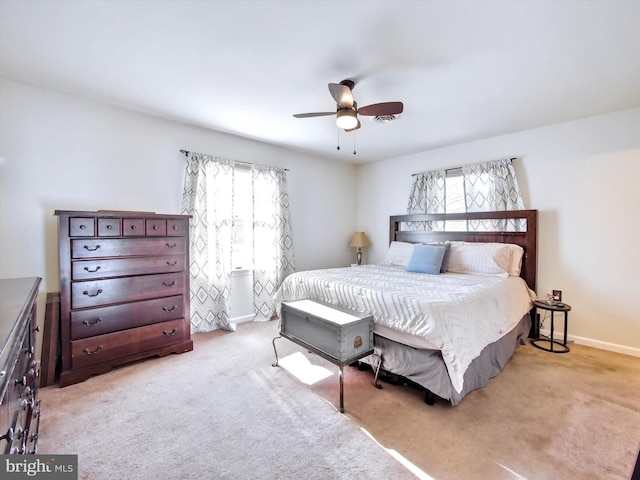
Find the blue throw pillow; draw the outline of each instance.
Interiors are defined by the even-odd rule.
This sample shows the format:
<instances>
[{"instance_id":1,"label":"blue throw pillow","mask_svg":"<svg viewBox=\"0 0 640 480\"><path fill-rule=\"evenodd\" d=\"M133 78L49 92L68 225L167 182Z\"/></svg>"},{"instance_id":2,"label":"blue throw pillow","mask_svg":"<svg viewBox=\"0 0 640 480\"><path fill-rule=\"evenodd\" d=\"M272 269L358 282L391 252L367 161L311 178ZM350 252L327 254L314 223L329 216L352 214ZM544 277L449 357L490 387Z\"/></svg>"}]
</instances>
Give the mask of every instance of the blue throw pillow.
<instances>
[{"instance_id":1,"label":"blue throw pillow","mask_svg":"<svg viewBox=\"0 0 640 480\"><path fill-rule=\"evenodd\" d=\"M415 245L412 255L405 271L419 273L425 273L435 275L439 274L441 269L444 257L447 249L444 245Z\"/></svg>"}]
</instances>

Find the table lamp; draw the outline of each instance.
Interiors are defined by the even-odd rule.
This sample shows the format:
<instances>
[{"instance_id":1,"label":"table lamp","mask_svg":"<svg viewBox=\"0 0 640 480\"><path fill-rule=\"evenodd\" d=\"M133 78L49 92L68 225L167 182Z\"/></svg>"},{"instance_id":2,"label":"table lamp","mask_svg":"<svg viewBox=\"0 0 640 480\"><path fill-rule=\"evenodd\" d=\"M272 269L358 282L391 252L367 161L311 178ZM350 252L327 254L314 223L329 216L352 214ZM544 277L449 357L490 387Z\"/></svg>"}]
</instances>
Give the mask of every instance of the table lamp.
<instances>
[{"instance_id":1,"label":"table lamp","mask_svg":"<svg viewBox=\"0 0 640 480\"><path fill-rule=\"evenodd\" d=\"M361 265L362 257L362 248L370 247L371 245L370 241L369 241L364 232L355 232L350 242L349 246L357 249L356 257L357 265Z\"/></svg>"}]
</instances>

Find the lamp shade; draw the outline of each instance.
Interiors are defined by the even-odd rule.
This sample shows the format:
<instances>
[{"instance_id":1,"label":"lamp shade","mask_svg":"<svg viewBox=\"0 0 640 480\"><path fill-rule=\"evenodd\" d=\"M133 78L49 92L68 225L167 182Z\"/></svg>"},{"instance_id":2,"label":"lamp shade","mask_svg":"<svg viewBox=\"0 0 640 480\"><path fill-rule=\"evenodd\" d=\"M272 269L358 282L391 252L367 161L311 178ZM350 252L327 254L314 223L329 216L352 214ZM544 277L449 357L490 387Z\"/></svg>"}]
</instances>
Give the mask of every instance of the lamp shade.
<instances>
[{"instance_id":1,"label":"lamp shade","mask_svg":"<svg viewBox=\"0 0 640 480\"><path fill-rule=\"evenodd\" d=\"M358 121L356 112L351 109L344 108L337 111L337 126L342 129L348 130L353 129L358 125Z\"/></svg>"},{"instance_id":2,"label":"lamp shade","mask_svg":"<svg viewBox=\"0 0 640 480\"><path fill-rule=\"evenodd\" d=\"M366 238L365 232L355 232L353 236L349 245L350 247L357 248L355 247L362 248L369 247L372 245L367 237Z\"/></svg>"}]
</instances>

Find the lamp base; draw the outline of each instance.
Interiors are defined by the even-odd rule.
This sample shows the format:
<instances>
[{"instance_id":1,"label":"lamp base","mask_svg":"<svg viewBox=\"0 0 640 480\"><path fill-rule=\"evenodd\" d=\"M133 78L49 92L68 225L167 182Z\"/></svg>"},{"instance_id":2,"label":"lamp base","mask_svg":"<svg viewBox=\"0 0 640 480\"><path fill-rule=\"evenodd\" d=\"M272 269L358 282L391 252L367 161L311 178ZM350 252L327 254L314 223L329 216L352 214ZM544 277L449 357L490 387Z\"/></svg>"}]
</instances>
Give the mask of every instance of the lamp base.
<instances>
[{"instance_id":1,"label":"lamp base","mask_svg":"<svg viewBox=\"0 0 640 480\"><path fill-rule=\"evenodd\" d=\"M360 247L357 248L356 259L357 265L359 266L361 265L362 257L362 251Z\"/></svg>"}]
</instances>

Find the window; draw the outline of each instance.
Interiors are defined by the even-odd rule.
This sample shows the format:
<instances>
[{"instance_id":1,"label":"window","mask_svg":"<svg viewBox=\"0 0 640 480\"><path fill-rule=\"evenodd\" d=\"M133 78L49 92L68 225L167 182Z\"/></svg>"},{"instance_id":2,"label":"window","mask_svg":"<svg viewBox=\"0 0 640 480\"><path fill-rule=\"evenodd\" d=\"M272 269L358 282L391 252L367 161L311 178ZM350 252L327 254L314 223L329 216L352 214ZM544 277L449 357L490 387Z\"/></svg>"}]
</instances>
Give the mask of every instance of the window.
<instances>
[{"instance_id":1,"label":"window","mask_svg":"<svg viewBox=\"0 0 640 480\"><path fill-rule=\"evenodd\" d=\"M253 201L252 180L251 171L250 167L236 166L234 176L233 205L233 226L232 249L232 266L233 270L249 270L253 269L253 209L252 205Z\"/></svg>"},{"instance_id":2,"label":"window","mask_svg":"<svg viewBox=\"0 0 640 480\"><path fill-rule=\"evenodd\" d=\"M407 214L434 213L456 213L524 209L523 203L511 159L504 159L447 170L436 170L417 173L412 186L407 209ZM478 220L465 221L446 221L446 225L443 221L408 222L409 230L428 230L439 231L443 229L457 231L473 230L522 231L522 219L490 220Z\"/></svg>"},{"instance_id":3,"label":"window","mask_svg":"<svg viewBox=\"0 0 640 480\"><path fill-rule=\"evenodd\" d=\"M293 246L285 170L274 167L247 164L196 152L189 152L185 176L181 212L193 216L190 225L191 332L203 332L218 328L235 329L230 320L231 272L243 269L251 272L253 305L257 320L269 320L275 312L273 294L286 276L294 271ZM254 249L261 253L254 256Z\"/></svg>"},{"instance_id":4,"label":"window","mask_svg":"<svg viewBox=\"0 0 640 480\"><path fill-rule=\"evenodd\" d=\"M464 179L462 169L458 168L453 170L446 171L445 186L445 213L466 213ZM450 231L467 231L467 222L464 220L447 220L445 223L445 230Z\"/></svg>"}]
</instances>

